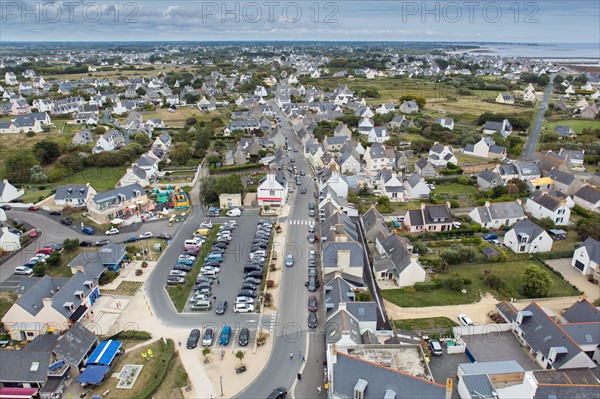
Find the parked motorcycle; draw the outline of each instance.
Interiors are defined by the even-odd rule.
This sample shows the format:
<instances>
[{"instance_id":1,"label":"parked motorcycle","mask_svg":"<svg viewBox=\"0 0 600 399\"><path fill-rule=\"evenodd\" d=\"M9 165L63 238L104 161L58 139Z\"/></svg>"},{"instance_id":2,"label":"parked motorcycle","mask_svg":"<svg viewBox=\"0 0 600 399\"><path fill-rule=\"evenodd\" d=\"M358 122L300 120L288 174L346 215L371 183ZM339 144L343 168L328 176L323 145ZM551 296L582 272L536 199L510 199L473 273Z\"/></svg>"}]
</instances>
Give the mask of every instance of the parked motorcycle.
<instances>
[{"instance_id":1,"label":"parked motorcycle","mask_svg":"<svg viewBox=\"0 0 600 399\"><path fill-rule=\"evenodd\" d=\"M236 368L235 367L236 374L239 374L245 372L247 370L246 366L240 366Z\"/></svg>"}]
</instances>

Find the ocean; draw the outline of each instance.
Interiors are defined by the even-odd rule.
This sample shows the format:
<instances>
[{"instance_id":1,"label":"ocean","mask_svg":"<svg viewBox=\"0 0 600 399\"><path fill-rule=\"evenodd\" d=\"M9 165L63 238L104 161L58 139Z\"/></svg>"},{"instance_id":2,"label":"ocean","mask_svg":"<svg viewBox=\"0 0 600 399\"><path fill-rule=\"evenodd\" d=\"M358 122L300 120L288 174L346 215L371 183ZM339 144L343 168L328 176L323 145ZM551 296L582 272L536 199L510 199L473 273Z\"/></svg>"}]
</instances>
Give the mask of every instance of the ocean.
<instances>
[{"instance_id":1,"label":"ocean","mask_svg":"<svg viewBox=\"0 0 600 399\"><path fill-rule=\"evenodd\" d=\"M492 55L495 54L505 57L522 57L546 59L579 59L598 60L600 63L600 43L556 43L534 44L476 43L482 48L473 52L480 52Z\"/></svg>"}]
</instances>

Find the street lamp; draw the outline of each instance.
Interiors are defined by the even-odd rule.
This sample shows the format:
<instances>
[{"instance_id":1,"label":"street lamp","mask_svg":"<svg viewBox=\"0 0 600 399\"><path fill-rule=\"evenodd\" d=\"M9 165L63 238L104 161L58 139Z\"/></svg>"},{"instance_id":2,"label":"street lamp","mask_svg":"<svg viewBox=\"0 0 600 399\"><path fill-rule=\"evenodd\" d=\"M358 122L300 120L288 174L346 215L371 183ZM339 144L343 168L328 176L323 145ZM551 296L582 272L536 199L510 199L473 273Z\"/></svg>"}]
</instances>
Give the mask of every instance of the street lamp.
<instances>
[{"instance_id":1,"label":"street lamp","mask_svg":"<svg viewBox=\"0 0 600 399\"><path fill-rule=\"evenodd\" d=\"M221 397L224 396L223 391L223 379L221 375L220 377L220 385L221 393Z\"/></svg>"}]
</instances>

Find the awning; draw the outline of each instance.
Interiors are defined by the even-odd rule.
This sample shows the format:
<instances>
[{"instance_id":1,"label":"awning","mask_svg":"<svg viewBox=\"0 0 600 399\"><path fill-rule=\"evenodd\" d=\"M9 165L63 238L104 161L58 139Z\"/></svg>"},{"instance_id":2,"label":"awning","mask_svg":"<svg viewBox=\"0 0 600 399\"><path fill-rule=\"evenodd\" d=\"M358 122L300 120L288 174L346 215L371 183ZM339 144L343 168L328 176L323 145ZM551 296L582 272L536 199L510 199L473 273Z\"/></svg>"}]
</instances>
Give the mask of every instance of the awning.
<instances>
[{"instance_id":1,"label":"awning","mask_svg":"<svg viewBox=\"0 0 600 399\"><path fill-rule=\"evenodd\" d=\"M122 344L121 342L110 340L100 342L94 351L90 356L86 364L110 365L116 355Z\"/></svg>"},{"instance_id":2,"label":"awning","mask_svg":"<svg viewBox=\"0 0 600 399\"><path fill-rule=\"evenodd\" d=\"M565 235L568 233L564 230L560 229L553 229L549 230L550 233L556 235Z\"/></svg>"},{"instance_id":3,"label":"awning","mask_svg":"<svg viewBox=\"0 0 600 399\"><path fill-rule=\"evenodd\" d=\"M108 372L111 367L104 365L88 365L84 370L76 381L76 382L81 383L86 383L95 385L100 383Z\"/></svg>"},{"instance_id":4,"label":"awning","mask_svg":"<svg viewBox=\"0 0 600 399\"><path fill-rule=\"evenodd\" d=\"M5 399L29 399L38 393L38 388L0 388L0 398Z\"/></svg>"},{"instance_id":5,"label":"awning","mask_svg":"<svg viewBox=\"0 0 600 399\"><path fill-rule=\"evenodd\" d=\"M88 307L84 305L80 305L75 311L69 318L70 320L75 322L79 321L79 320L88 309Z\"/></svg>"}]
</instances>

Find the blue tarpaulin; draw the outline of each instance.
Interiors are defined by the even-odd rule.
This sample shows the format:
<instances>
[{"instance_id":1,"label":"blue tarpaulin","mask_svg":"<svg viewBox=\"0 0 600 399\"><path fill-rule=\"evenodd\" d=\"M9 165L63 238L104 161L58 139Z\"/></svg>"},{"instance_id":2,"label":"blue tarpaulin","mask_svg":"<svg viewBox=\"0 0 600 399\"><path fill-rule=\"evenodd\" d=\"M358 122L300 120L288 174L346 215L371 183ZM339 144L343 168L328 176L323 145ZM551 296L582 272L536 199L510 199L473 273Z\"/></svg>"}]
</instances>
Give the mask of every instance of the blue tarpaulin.
<instances>
[{"instance_id":1,"label":"blue tarpaulin","mask_svg":"<svg viewBox=\"0 0 600 399\"><path fill-rule=\"evenodd\" d=\"M110 365L120 348L122 344L121 342L111 340L107 340L99 343L99 344L90 356L86 364Z\"/></svg>"},{"instance_id":2,"label":"blue tarpaulin","mask_svg":"<svg viewBox=\"0 0 600 399\"><path fill-rule=\"evenodd\" d=\"M109 366L101 365L88 365L84 370L76 381L79 383L98 384L102 381L104 377L108 372L110 368Z\"/></svg>"}]
</instances>

